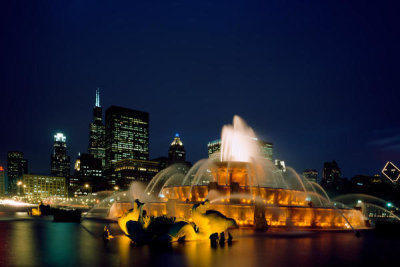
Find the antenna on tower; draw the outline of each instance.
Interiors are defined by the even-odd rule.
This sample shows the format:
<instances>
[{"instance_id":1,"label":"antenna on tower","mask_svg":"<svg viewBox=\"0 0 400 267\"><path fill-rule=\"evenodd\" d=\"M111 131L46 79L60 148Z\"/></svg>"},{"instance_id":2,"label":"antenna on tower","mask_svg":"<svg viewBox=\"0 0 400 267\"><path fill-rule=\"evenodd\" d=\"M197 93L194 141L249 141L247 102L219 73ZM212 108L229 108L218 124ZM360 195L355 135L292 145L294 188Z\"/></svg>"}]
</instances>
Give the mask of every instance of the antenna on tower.
<instances>
[{"instance_id":1,"label":"antenna on tower","mask_svg":"<svg viewBox=\"0 0 400 267\"><path fill-rule=\"evenodd\" d=\"M95 106L98 107L100 107L100 99L99 92L99 88L97 88L96 91L96 102Z\"/></svg>"}]
</instances>

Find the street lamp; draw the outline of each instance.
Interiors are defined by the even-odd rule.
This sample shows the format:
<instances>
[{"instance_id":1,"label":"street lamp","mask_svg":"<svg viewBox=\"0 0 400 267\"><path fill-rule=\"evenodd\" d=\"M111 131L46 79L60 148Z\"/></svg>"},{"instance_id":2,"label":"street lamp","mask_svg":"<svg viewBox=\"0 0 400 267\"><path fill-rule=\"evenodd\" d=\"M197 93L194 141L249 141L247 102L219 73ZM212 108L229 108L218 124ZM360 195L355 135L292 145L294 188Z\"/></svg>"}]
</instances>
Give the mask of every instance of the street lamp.
<instances>
[{"instance_id":1,"label":"street lamp","mask_svg":"<svg viewBox=\"0 0 400 267\"><path fill-rule=\"evenodd\" d=\"M119 190L119 187L118 186L114 186L114 190L117 191Z\"/></svg>"},{"instance_id":2,"label":"street lamp","mask_svg":"<svg viewBox=\"0 0 400 267\"><path fill-rule=\"evenodd\" d=\"M87 183L83 186L88 190L90 188L91 189L90 185ZM88 193L89 193L89 192L88 191Z\"/></svg>"},{"instance_id":3,"label":"street lamp","mask_svg":"<svg viewBox=\"0 0 400 267\"><path fill-rule=\"evenodd\" d=\"M21 193L20 190L22 183L23 185L22 181L18 181L17 183L18 189L18 193L19 197Z\"/></svg>"}]
</instances>

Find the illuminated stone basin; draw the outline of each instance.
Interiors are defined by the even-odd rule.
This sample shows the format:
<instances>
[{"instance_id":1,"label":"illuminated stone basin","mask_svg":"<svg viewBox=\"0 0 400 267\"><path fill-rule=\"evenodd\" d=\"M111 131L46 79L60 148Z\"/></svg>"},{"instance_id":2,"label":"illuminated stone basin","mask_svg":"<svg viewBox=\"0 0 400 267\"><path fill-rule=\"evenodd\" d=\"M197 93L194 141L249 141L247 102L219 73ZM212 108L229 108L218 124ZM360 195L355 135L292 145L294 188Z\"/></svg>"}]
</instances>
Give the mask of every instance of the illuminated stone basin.
<instances>
[{"instance_id":1,"label":"illuminated stone basin","mask_svg":"<svg viewBox=\"0 0 400 267\"><path fill-rule=\"evenodd\" d=\"M366 222L360 210L329 207L318 207L308 199L308 192L297 190L257 186L261 170L254 164L247 162L217 162L210 167L211 181L206 185L176 185L163 187L157 201L146 202L144 208L148 215L155 216L165 215L191 221L191 208L194 204L210 199L210 209L216 210L228 217L234 218L239 226L253 226L257 224L257 220L261 220L271 227L305 227L318 229L348 229L353 228L358 229L366 227ZM116 203L121 211L131 208L131 203Z\"/></svg>"},{"instance_id":2,"label":"illuminated stone basin","mask_svg":"<svg viewBox=\"0 0 400 267\"><path fill-rule=\"evenodd\" d=\"M204 201L208 197L211 202L216 202L242 204L249 204L260 198L267 204L284 205L307 206L308 202L306 201L307 193L302 191L287 189L264 187L259 185L257 177L263 176L263 170L258 168L256 164L245 162L215 162L210 168L210 172L212 176L212 180L206 185L174 186L167 186L163 188L159 196L163 201L172 200L176 200L194 202ZM212 191L214 194L209 195Z\"/></svg>"},{"instance_id":3,"label":"illuminated stone basin","mask_svg":"<svg viewBox=\"0 0 400 267\"><path fill-rule=\"evenodd\" d=\"M353 228L358 229L366 228L366 223L360 211L353 209L316 208L297 206L265 206L265 219L269 226L276 227L300 227L334 229L350 229L350 225L345 221L347 220ZM149 216L154 216L167 215L191 221L191 208L195 202L167 201L169 202L155 202L147 203L143 206ZM226 204L228 203L218 204L210 204L210 209L216 210L228 217L234 218L239 226L255 226L255 209L256 205L252 204ZM115 203L125 210L131 209L131 203Z\"/></svg>"}]
</instances>

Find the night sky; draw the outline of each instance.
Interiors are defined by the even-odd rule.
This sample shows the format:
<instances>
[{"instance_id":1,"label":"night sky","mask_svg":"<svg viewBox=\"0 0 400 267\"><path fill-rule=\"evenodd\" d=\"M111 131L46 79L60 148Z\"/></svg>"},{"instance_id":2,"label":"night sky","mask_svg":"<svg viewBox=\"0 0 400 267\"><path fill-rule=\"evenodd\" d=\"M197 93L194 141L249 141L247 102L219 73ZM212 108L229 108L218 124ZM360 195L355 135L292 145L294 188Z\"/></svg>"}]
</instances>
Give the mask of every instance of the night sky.
<instances>
[{"instance_id":1,"label":"night sky","mask_svg":"<svg viewBox=\"0 0 400 267\"><path fill-rule=\"evenodd\" d=\"M78 153L88 151L88 126L91 121L96 87L100 88L103 111L112 104L150 112L150 158L165 156L175 133L179 132L186 148L188 159L193 162L207 156L207 141L219 138L222 125L232 122L233 115L237 114L244 118L260 138L274 143L274 155L300 172L308 168L314 168L321 172L324 161L336 160L346 178L359 174L379 173L387 159L400 164L400 132L399 115L400 9L396 1L217 1L92 1L88 0L52 1L9 1L0 3L0 115L0 165L7 166L7 150L21 150L29 161L29 171L35 173L49 173L53 136L59 130L67 135L68 152L73 162Z\"/></svg>"}]
</instances>

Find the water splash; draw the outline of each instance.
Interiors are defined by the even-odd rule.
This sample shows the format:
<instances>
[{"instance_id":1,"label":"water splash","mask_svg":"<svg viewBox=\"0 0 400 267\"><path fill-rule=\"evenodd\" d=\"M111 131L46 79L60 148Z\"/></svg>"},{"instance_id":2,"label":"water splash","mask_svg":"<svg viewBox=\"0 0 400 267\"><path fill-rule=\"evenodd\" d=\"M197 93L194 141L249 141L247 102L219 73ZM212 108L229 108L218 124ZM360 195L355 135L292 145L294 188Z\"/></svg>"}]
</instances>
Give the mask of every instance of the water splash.
<instances>
[{"instance_id":1,"label":"water splash","mask_svg":"<svg viewBox=\"0 0 400 267\"><path fill-rule=\"evenodd\" d=\"M149 197L158 197L161 192L160 192L163 187L168 180L174 175L179 174L185 174L189 171L187 165L178 163L170 166L165 169L161 171L155 176L153 178L148 185L144 191L144 194L148 196ZM176 181L176 185L181 185L181 181Z\"/></svg>"},{"instance_id":2,"label":"water splash","mask_svg":"<svg viewBox=\"0 0 400 267\"><path fill-rule=\"evenodd\" d=\"M239 116L235 115L233 119L233 125L226 125L222 128L221 139L221 161L234 161L247 162L251 161L252 157L258 155L259 151L257 143L257 139L254 132Z\"/></svg>"}]
</instances>

